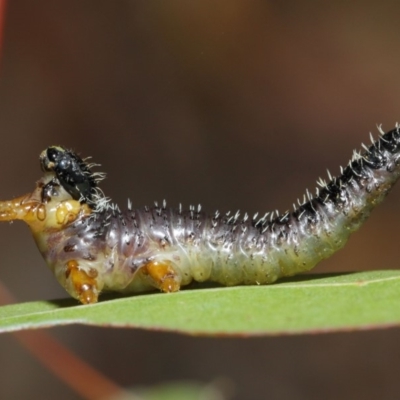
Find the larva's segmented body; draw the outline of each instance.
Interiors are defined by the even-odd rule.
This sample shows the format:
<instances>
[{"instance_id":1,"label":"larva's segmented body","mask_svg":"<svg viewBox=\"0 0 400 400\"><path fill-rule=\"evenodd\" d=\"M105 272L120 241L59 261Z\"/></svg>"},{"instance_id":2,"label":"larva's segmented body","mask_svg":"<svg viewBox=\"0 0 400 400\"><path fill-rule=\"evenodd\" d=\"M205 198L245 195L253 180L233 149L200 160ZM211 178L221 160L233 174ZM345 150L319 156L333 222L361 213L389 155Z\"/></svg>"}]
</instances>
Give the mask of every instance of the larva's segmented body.
<instances>
[{"instance_id":1,"label":"larva's segmented body","mask_svg":"<svg viewBox=\"0 0 400 400\"><path fill-rule=\"evenodd\" d=\"M290 276L310 269L342 247L351 233L358 229L376 205L380 203L400 176L400 130L397 128L383 135L362 154L354 153L353 158L338 178L333 178L327 183L321 180L315 198L307 192L307 199L292 212L283 215L267 214L263 217L234 214L206 214L197 206L183 212L181 207L167 208L165 203L149 208L133 209L129 202L127 211L121 212L117 206L110 204L97 186L102 174L92 174L89 166L74 153L59 147L50 147L41 154L41 164L45 174L31 194L11 201L0 203L0 220L23 219L29 224L41 252L58 280L69 293L83 303L96 302L101 291L135 292L158 288L166 292L175 291L194 280L200 282L209 280L226 285L271 283L284 276Z\"/></svg>"}]
</instances>

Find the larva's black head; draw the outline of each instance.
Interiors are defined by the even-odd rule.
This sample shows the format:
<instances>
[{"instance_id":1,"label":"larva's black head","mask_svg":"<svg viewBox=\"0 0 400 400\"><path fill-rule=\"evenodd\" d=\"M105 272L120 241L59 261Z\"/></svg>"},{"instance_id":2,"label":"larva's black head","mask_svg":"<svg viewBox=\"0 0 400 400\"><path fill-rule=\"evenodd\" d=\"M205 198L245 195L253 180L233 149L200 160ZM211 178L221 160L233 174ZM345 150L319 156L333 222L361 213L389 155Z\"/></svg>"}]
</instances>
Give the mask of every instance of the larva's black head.
<instances>
[{"instance_id":1,"label":"larva's black head","mask_svg":"<svg viewBox=\"0 0 400 400\"><path fill-rule=\"evenodd\" d=\"M66 191L76 200L90 204L93 203L93 196L96 194L97 182L88 165L75 153L62 147L56 146L52 146L43 151L40 156L41 169L46 172L54 172L59 182Z\"/></svg>"}]
</instances>

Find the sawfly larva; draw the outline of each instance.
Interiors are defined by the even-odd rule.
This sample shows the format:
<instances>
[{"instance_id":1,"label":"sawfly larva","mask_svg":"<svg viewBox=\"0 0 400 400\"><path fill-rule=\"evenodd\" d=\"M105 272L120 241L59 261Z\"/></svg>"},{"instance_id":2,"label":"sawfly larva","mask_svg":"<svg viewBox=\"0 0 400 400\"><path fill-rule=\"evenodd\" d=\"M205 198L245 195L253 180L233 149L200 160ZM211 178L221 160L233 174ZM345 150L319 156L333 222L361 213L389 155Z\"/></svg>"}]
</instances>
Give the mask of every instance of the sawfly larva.
<instances>
[{"instance_id":1,"label":"sawfly larva","mask_svg":"<svg viewBox=\"0 0 400 400\"><path fill-rule=\"evenodd\" d=\"M305 199L294 211L282 214L268 213L261 217L227 213L223 215L218 212L208 215L198 207L191 206L186 211L181 207L167 208L165 202L149 207L134 209L129 200L127 210L123 212L105 196L98 185L104 174L91 172L95 164L89 164L72 151L56 146L47 148L39 157L44 175L37 183L32 193L9 201L0 202L0 220L5 221L20 219L28 223L40 251L59 282L71 296L86 304L97 302L99 294L103 291L113 291L125 293L146 291L153 288L166 292L174 292L193 281L211 281L226 285L273 283L279 278L310 270L321 260L330 256L345 244L350 234L358 229L369 215L372 209L382 201L400 176L400 126L385 134L381 132L379 137L369 148L364 146L364 153L354 152L353 157L338 177L329 177L329 183L320 179L314 198L307 190Z\"/></svg>"}]
</instances>

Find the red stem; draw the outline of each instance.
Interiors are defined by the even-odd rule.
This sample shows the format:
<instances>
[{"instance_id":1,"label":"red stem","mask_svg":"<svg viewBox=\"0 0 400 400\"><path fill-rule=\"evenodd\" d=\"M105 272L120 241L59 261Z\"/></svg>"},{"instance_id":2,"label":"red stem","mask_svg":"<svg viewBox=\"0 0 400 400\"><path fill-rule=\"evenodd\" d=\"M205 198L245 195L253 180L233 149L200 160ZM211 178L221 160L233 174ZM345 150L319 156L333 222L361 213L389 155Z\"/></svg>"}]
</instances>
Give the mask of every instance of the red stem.
<instances>
[{"instance_id":1,"label":"red stem","mask_svg":"<svg viewBox=\"0 0 400 400\"><path fill-rule=\"evenodd\" d=\"M6 0L0 0L0 56L2 53L2 46L3 42L4 26L5 16L6 4Z\"/></svg>"},{"instance_id":2,"label":"red stem","mask_svg":"<svg viewBox=\"0 0 400 400\"><path fill-rule=\"evenodd\" d=\"M37 330L38 331L23 331L13 333L14 337L40 362L51 372L70 387L77 393L85 399L92 400L105 399L124 395L127 398L134 399L132 394L127 394L125 390L86 363L75 355L69 350L46 332ZM0 305L15 303L15 300L6 287L0 282Z\"/></svg>"}]
</instances>

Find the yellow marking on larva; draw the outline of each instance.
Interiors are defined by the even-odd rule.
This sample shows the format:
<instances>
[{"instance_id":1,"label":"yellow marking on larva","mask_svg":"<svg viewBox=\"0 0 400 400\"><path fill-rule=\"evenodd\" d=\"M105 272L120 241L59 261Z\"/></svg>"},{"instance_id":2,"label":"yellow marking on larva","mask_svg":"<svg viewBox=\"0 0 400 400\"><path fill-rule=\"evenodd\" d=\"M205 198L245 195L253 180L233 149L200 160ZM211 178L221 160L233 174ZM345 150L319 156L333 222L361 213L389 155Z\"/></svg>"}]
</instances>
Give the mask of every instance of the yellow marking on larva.
<instances>
[{"instance_id":1,"label":"yellow marking on larva","mask_svg":"<svg viewBox=\"0 0 400 400\"><path fill-rule=\"evenodd\" d=\"M40 221L44 221L46 219L46 215L47 215L45 206L42 204L38 206L36 214L38 220Z\"/></svg>"},{"instance_id":2,"label":"yellow marking on larva","mask_svg":"<svg viewBox=\"0 0 400 400\"><path fill-rule=\"evenodd\" d=\"M65 275L66 281L66 286L72 286L72 288L77 295L79 301L84 304L89 304L96 303L98 300L99 291L97 285L96 279L97 275L97 270L91 269L87 272L81 268L76 260L71 260L67 262Z\"/></svg>"},{"instance_id":3,"label":"yellow marking on larva","mask_svg":"<svg viewBox=\"0 0 400 400\"><path fill-rule=\"evenodd\" d=\"M180 280L178 275L170 263L154 261L151 261L145 265L142 270L144 275L148 275L154 285L164 292L177 292L180 288Z\"/></svg>"},{"instance_id":4,"label":"yellow marking on larva","mask_svg":"<svg viewBox=\"0 0 400 400\"><path fill-rule=\"evenodd\" d=\"M81 211L82 207L82 206L78 201L74 200L68 200L70 201L65 201L58 205L56 209L56 220L58 224L63 225L64 225L75 220Z\"/></svg>"}]
</instances>

